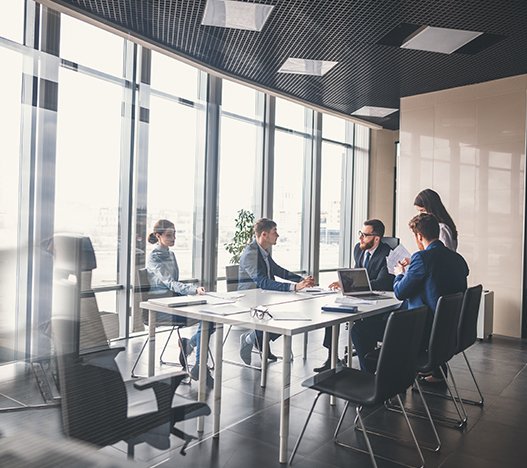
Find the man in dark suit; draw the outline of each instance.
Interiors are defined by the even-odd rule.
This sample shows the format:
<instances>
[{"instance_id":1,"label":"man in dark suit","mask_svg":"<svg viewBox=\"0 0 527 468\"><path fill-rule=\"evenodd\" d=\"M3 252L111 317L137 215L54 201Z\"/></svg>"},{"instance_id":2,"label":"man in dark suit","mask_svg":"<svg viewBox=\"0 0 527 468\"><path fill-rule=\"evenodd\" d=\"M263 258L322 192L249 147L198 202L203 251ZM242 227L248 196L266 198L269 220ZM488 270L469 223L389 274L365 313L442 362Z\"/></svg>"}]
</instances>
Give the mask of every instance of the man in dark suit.
<instances>
[{"instance_id":1,"label":"man in dark suit","mask_svg":"<svg viewBox=\"0 0 527 468\"><path fill-rule=\"evenodd\" d=\"M467 288L468 265L462 256L447 248L439 239L439 223L433 215L421 213L410 220L409 226L413 233L419 250L413 254L410 260L402 262L395 269L394 291L397 298L405 301L405 307L412 308L427 305L431 316L435 310L439 297L459 292L464 292ZM367 368L363 358L366 354L374 349L378 340L382 339L386 324L367 319L355 324L352 330L352 338L363 370Z\"/></svg>"},{"instance_id":2,"label":"man in dark suit","mask_svg":"<svg viewBox=\"0 0 527 468\"><path fill-rule=\"evenodd\" d=\"M250 289L257 287L262 289L280 291L298 291L314 285L314 280L312 276L304 278L281 267L272 258L270 252L271 247L275 245L279 236L276 223L270 219L262 218L257 221L254 226L255 238L244 250L240 258L238 290ZM243 361L249 365L251 361L251 351L254 344L261 347L263 334L261 331L248 331L240 336L240 355ZM276 334L270 334L270 340L275 340L280 336ZM276 356L269 352L269 360L276 360ZM275 277L281 278L289 282L276 282Z\"/></svg>"},{"instance_id":3,"label":"man in dark suit","mask_svg":"<svg viewBox=\"0 0 527 468\"><path fill-rule=\"evenodd\" d=\"M386 258L390 252L390 247L382 242L385 230L384 224L379 219L372 219L364 222L362 230L359 233L359 241L354 248L354 254L355 268L366 268L370 281L373 290L388 291L393 291L393 285L394 275L390 274L387 269ZM329 369L331 361L330 357L331 345L331 327L327 327L325 331L323 346L328 349L328 358L322 366L313 369L316 373ZM338 281L333 283L328 286L332 289L340 289Z\"/></svg>"}]
</instances>

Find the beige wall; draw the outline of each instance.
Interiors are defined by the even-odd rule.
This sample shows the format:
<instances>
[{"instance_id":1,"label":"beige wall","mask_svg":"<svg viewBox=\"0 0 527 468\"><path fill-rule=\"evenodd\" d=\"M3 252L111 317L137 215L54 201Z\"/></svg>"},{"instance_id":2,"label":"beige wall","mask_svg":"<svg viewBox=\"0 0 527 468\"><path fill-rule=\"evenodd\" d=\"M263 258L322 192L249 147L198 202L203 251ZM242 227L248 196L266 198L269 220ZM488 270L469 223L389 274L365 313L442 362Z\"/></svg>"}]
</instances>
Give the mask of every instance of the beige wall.
<instances>
[{"instance_id":1,"label":"beige wall","mask_svg":"<svg viewBox=\"0 0 527 468\"><path fill-rule=\"evenodd\" d=\"M386 229L386 235L391 237L393 230L393 220L394 186L395 152L395 143L398 139L398 132L387 130L371 130L370 163L370 176L368 217L380 219L384 222Z\"/></svg>"},{"instance_id":2,"label":"beige wall","mask_svg":"<svg viewBox=\"0 0 527 468\"><path fill-rule=\"evenodd\" d=\"M413 198L423 188L432 188L440 193L444 203L457 225L459 233L459 252L466 258L471 271L468 284L482 283L485 288L495 290L494 333L518 337L521 333L521 318L523 239L525 187L526 108L527 74L490 82L401 99L400 154L398 165L397 233L409 250L415 250L415 245L407 227L407 220L415 214Z\"/></svg>"}]
</instances>

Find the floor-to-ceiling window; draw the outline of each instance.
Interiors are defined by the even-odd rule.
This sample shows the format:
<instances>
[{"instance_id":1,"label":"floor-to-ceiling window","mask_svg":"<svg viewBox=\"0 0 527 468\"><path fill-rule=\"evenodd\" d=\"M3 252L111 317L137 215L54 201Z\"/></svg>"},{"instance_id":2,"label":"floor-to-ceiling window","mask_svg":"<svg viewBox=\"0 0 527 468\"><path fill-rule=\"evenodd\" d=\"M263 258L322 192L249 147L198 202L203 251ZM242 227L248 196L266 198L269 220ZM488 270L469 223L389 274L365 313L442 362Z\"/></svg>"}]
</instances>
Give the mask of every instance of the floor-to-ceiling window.
<instances>
[{"instance_id":1,"label":"floor-to-ceiling window","mask_svg":"<svg viewBox=\"0 0 527 468\"><path fill-rule=\"evenodd\" d=\"M277 222L280 238L274 256L281 265L292 271L302 271L302 228L304 219L303 204L304 200L305 174L304 169L311 146L310 128L306 128L306 114L311 112L302 106L277 97L275 118L276 128L274 154L273 218ZM307 121L312 120L307 117Z\"/></svg>"},{"instance_id":2,"label":"floor-to-ceiling window","mask_svg":"<svg viewBox=\"0 0 527 468\"><path fill-rule=\"evenodd\" d=\"M61 56L65 61L59 71L55 190L55 232L79 233L89 236L93 244L97 261L97 268L93 270L92 287L117 285L117 269L119 238L119 197L122 119L121 112L125 84L122 77L124 39L62 14L61 21ZM116 290L97 293L99 309L116 313ZM105 55L89 44L105 43Z\"/></svg>"},{"instance_id":3,"label":"floor-to-ceiling window","mask_svg":"<svg viewBox=\"0 0 527 468\"><path fill-rule=\"evenodd\" d=\"M196 233L195 228L194 210L196 202L195 190L199 167L198 160L203 158L203 145L199 142L204 140L204 103L199 100L199 73L197 69L156 52L152 52L151 82L148 133L147 170L148 176L146 180L147 194L146 208L147 213L146 234L151 232L155 222L160 219L167 219L173 222L176 228L176 238L174 250L179 265L180 279L190 279L200 273L192 271L193 259ZM154 245L146 243L147 254Z\"/></svg>"},{"instance_id":4,"label":"floor-to-ceiling window","mask_svg":"<svg viewBox=\"0 0 527 468\"><path fill-rule=\"evenodd\" d=\"M235 221L238 211L242 209L249 210L258 217L259 205L259 196L261 192L261 173L259 165L261 161L263 145L263 94L247 87L227 80L222 80L222 109L220 126L221 130L220 139L219 159L220 163L218 229L218 277L225 276L225 266L229 264L231 256L225 248L225 244L231 241L235 230Z\"/></svg>"}]
</instances>

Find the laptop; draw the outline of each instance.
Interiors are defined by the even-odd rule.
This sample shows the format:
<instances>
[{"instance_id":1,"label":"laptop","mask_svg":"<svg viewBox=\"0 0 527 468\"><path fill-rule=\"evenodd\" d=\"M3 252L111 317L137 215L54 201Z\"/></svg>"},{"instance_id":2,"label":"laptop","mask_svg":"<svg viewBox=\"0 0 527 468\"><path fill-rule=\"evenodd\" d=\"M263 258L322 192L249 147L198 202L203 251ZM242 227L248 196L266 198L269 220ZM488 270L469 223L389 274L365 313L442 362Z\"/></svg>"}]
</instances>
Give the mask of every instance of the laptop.
<instances>
[{"instance_id":1,"label":"laptop","mask_svg":"<svg viewBox=\"0 0 527 468\"><path fill-rule=\"evenodd\" d=\"M200 296L172 296L174 297L152 298L148 302L169 307L180 307L194 305L206 304L208 300L198 297Z\"/></svg>"},{"instance_id":2,"label":"laptop","mask_svg":"<svg viewBox=\"0 0 527 468\"><path fill-rule=\"evenodd\" d=\"M367 270L364 268L348 268L346 269L340 269L337 271L342 294L345 296L349 296L369 300L389 299L391 296L378 293L373 293Z\"/></svg>"}]
</instances>

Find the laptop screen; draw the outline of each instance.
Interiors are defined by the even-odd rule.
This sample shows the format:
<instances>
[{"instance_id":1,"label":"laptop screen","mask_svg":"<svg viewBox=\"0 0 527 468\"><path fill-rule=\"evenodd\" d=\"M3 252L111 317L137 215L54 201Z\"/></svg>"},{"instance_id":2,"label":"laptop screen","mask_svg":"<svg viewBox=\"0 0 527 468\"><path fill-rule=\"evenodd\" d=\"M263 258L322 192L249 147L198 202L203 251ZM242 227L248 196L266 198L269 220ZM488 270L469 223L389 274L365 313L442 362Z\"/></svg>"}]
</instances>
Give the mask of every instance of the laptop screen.
<instances>
[{"instance_id":1,"label":"laptop screen","mask_svg":"<svg viewBox=\"0 0 527 468\"><path fill-rule=\"evenodd\" d=\"M338 274L342 292L344 295L352 293L365 292L370 292L371 290L369 279L367 274L367 270L363 268L356 268L352 269L342 269L338 270Z\"/></svg>"}]
</instances>

